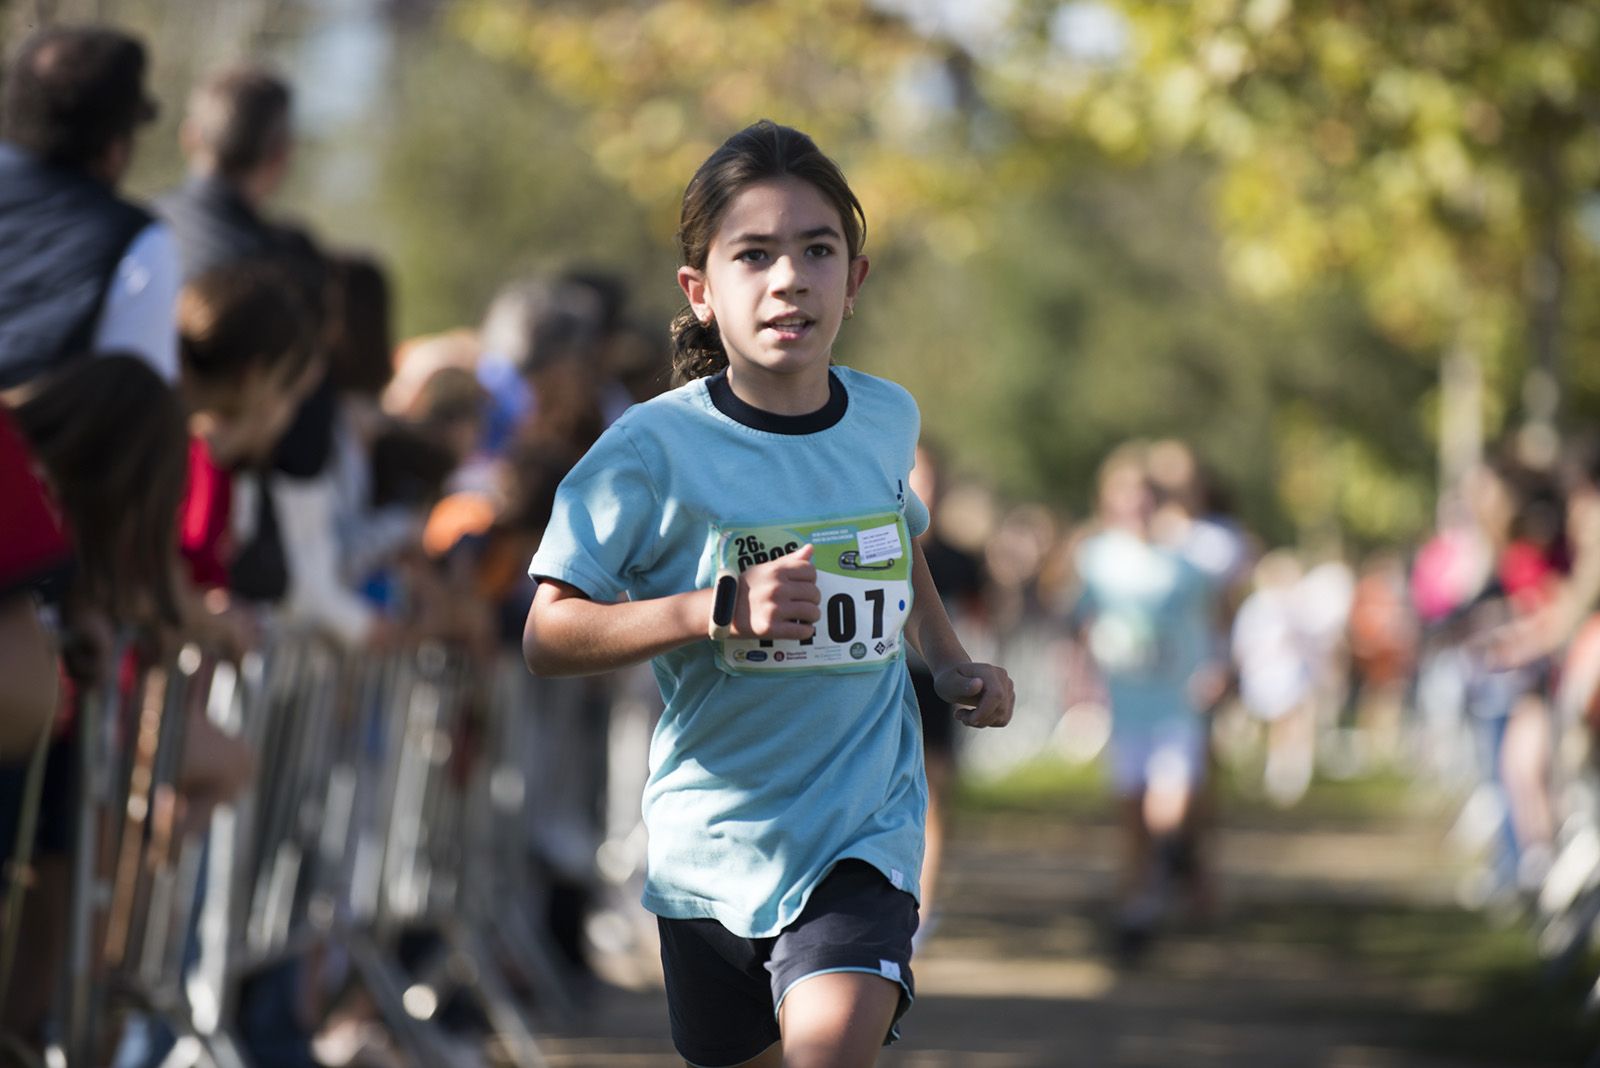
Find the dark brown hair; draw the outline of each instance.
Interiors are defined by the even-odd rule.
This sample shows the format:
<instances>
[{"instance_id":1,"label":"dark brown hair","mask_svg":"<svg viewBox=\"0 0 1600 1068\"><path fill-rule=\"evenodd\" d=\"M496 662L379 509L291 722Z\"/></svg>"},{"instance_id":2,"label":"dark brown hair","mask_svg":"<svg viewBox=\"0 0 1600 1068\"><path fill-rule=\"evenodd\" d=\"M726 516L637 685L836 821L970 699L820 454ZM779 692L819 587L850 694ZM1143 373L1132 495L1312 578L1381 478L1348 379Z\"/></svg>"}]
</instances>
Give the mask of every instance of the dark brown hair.
<instances>
[{"instance_id":1,"label":"dark brown hair","mask_svg":"<svg viewBox=\"0 0 1600 1068\"><path fill-rule=\"evenodd\" d=\"M732 200L747 186L763 181L790 175L813 184L840 213L848 254L852 259L861 253L865 240L866 224L863 209L836 163L821 152L809 136L795 129L762 120L731 136L701 165L684 191L678 235L683 263L699 271L706 268L709 246ZM701 323L691 307L685 306L671 322L674 379L683 382L715 374L727 366L728 359L715 324Z\"/></svg>"},{"instance_id":2,"label":"dark brown hair","mask_svg":"<svg viewBox=\"0 0 1600 1068\"><path fill-rule=\"evenodd\" d=\"M287 83L265 68L248 63L213 71L189 97L186 116L206 164L227 179L239 179L288 146L291 91Z\"/></svg>"},{"instance_id":3,"label":"dark brown hair","mask_svg":"<svg viewBox=\"0 0 1600 1068\"><path fill-rule=\"evenodd\" d=\"M393 343L391 331L391 292L387 276L379 262L363 256L337 255L328 258L326 338L330 377L339 391L378 397L393 376Z\"/></svg>"},{"instance_id":4,"label":"dark brown hair","mask_svg":"<svg viewBox=\"0 0 1600 1068\"><path fill-rule=\"evenodd\" d=\"M274 264L261 261L241 261L208 270L185 285L178 300L177 317L184 374L206 385L239 382L251 366L273 367L287 362L290 374L298 374L312 359L315 347L312 323L292 277Z\"/></svg>"},{"instance_id":5,"label":"dark brown hair","mask_svg":"<svg viewBox=\"0 0 1600 1068\"><path fill-rule=\"evenodd\" d=\"M121 621L144 621L152 607L168 622L178 623L171 568L176 555L176 521L185 486L187 438L183 414L175 391L138 356L115 354L81 358L48 379L41 389L16 409L17 423L38 457L67 516L76 548L76 591Z\"/></svg>"},{"instance_id":6,"label":"dark brown hair","mask_svg":"<svg viewBox=\"0 0 1600 1068\"><path fill-rule=\"evenodd\" d=\"M24 40L6 73L0 119L0 134L48 163L79 168L94 164L116 140L131 136L137 126L154 118L157 106L145 93L146 52L139 41L112 28L65 26L41 30Z\"/></svg>"}]
</instances>

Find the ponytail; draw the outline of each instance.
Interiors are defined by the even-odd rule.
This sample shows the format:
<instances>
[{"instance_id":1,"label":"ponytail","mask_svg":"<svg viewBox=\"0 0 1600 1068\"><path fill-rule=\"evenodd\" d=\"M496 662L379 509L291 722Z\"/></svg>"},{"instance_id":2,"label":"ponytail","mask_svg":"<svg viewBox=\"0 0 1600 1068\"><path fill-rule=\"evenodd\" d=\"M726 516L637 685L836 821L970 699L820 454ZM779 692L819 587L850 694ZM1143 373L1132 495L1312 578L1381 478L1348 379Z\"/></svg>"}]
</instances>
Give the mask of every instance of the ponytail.
<instances>
[{"instance_id":1,"label":"ponytail","mask_svg":"<svg viewBox=\"0 0 1600 1068\"><path fill-rule=\"evenodd\" d=\"M711 376L727 368L729 362L716 324L702 322L690 307L686 306L672 320L670 330L672 345L672 370L675 384L681 385L694 380Z\"/></svg>"}]
</instances>

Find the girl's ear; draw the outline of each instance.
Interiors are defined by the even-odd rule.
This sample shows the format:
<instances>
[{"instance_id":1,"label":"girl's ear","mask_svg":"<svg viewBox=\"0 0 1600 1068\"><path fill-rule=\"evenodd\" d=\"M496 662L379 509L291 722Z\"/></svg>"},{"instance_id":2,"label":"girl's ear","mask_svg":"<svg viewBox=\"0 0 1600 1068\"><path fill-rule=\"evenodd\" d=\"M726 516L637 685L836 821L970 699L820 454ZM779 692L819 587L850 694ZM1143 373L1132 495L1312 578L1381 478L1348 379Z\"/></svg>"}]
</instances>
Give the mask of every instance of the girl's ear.
<instances>
[{"instance_id":1,"label":"girl's ear","mask_svg":"<svg viewBox=\"0 0 1600 1068\"><path fill-rule=\"evenodd\" d=\"M846 295L848 301L853 302L857 295L870 270L870 261L866 255L858 255L851 261L848 273Z\"/></svg>"},{"instance_id":2,"label":"girl's ear","mask_svg":"<svg viewBox=\"0 0 1600 1068\"><path fill-rule=\"evenodd\" d=\"M709 288L706 281L705 272L685 265L678 269L677 280L697 318L703 323L708 323L713 313L709 300Z\"/></svg>"}]
</instances>

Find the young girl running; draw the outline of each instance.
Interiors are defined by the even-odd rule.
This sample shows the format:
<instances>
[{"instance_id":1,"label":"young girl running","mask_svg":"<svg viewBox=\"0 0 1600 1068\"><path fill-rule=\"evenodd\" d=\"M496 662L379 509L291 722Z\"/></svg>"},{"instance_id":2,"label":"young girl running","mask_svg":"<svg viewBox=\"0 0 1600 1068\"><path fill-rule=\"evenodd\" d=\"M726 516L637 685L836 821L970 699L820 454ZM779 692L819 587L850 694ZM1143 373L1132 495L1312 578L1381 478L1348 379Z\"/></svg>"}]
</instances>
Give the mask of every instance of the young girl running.
<instances>
[{"instance_id":1,"label":"young girl running","mask_svg":"<svg viewBox=\"0 0 1600 1068\"><path fill-rule=\"evenodd\" d=\"M540 582L523 637L526 659L536 674L596 673L650 657L667 706L654 736L644 810L650 836L645 906L658 915L673 1043L691 1066L871 1065L914 995L910 968L926 799L918 717L902 656L908 640L934 669L940 694L974 727L1003 726L1011 717L1014 689L1002 668L971 662L948 623L915 538L928 527L928 512L908 487L920 416L910 395L890 382L831 364L833 342L868 272L861 207L837 167L801 132L763 121L733 136L700 167L684 194L679 235L684 262L677 277L689 304L673 323L676 370L689 384L627 411L567 476L530 572Z\"/></svg>"}]
</instances>

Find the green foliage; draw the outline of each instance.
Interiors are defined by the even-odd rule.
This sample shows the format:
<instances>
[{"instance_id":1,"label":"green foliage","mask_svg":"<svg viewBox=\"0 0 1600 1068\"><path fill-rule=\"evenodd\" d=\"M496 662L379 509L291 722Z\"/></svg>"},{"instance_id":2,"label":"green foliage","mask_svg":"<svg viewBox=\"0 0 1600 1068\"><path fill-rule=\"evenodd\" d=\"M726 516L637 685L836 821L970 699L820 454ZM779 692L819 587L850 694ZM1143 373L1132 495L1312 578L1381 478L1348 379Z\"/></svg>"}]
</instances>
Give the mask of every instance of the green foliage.
<instances>
[{"instance_id":1,"label":"green foliage","mask_svg":"<svg viewBox=\"0 0 1600 1068\"><path fill-rule=\"evenodd\" d=\"M588 115L585 137L598 162L656 215L668 217L684 178L721 135L762 114L805 126L845 162L877 228L880 267L916 275L924 294L883 294L869 359L936 399L929 423L946 436L967 438L992 472L1014 491L1080 499L1087 473L1110 442L1128 433L1177 432L1194 438L1260 505L1264 490L1296 526L1340 520L1363 538L1410 534L1426 522L1431 369L1445 345L1468 343L1487 360L1501 398L1514 397L1526 359L1525 324L1541 295L1528 287L1541 265L1558 264L1565 293L1595 274L1593 247L1577 238L1577 210L1600 176L1600 150L1592 129L1600 16L1581 2L1523 6L1476 0L1387 4L1126 0L1127 52L1112 62L1087 61L1051 32L1059 4L1019 4L1004 31L966 46L859 0L831 0L820 9L714 0L538 6L516 0L470 0L455 25L485 52L527 66ZM1573 367L1588 340L1560 327L1543 345L1568 347ZM941 84L951 106L932 106L914 87Z\"/></svg>"},{"instance_id":2,"label":"green foliage","mask_svg":"<svg viewBox=\"0 0 1600 1068\"><path fill-rule=\"evenodd\" d=\"M1090 71L1046 49L1025 65L1000 71L995 88L1038 136L1085 137L1113 158L1145 160L1197 149L1218 166L1213 198L1224 268L1239 292L1278 302L1342 276L1352 282L1372 323L1387 338L1432 366L1451 347L1483 363L1492 389L1481 418L1491 434L1507 430L1531 370L1576 388L1574 410L1592 409L1596 334L1580 322L1589 303L1579 296L1600 282L1596 243L1581 227L1600 180L1600 141L1593 119L1600 106L1600 10L1579 2L1520 5L1483 0L1413 0L1379 5L1329 0L1291 5L1287 0L1207 0L1193 4L1127 0L1119 5L1133 30L1128 62ZM1416 476L1396 480L1374 456L1367 429L1328 427L1325 414L1306 407L1284 422L1279 448L1292 468L1297 454L1309 458L1280 485L1285 508L1303 525L1334 514L1367 536L1413 525ZM1420 411L1433 418L1439 401L1426 395Z\"/></svg>"},{"instance_id":3,"label":"green foliage","mask_svg":"<svg viewBox=\"0 0 1600 1068\"><path fill-rule=\"evenodd\" d=\"M700 162L729 134L762 116L800 127L848 157L853 180L872 220L890 230L905 216L964 204L991 178L980 160L918 150L918 137L901 122L894 85L912 63L927 56L929 44L864 0L825 0L809 4L754 4L723 0L665 0L659 3L533 4L509 0L463 0L452 20L459 32L487 55L534 69L551 89L582 106L586 116L582 133L600 170L650 207L664 234L670 235L683 186Z\"/></svg>"},{"instance_id":4,"label":"green foliage","mask_svg":"<svg viewBox=\"0 0 1600 1068\"><path fill-rule=\"evenodd\" d=\"M1229 270L1246 289L1270 295L1334 269L1349 269L1362 280L1373 315L1396 339L1423 350L1450 341L1464 317L1484 316L1487 327L1510 333L1516 304L1482 300L1491 293L1522 297L1531 257L1547 239L1581 251L1572 230L1582 197L1600 180L1600 151L1591 120L1600 84L1600 11L1580 2L1523 5L1475 0L1414 0L1380 5L1272 0L1176 5L1135 0L1124 7L1140 32L1136 63L1062 104L1064 114L1094 109L1093 98L1109 92L1138 116L1139 139L1090 127L1109 150L1129 152L1164 143L1202 146L1225 164L1218 207L1229 237Z\"/></svg>"},{"instance_id":5,"label":"green foliage","mask_svg":"<svg viewBox=\"0 0 1600 1068\"><path fill-rule=\"evenodd\" d=\"M1215 239L1203 216L1206 170L1194 162L1132 170L1075 166L1063 161L1058 182L995 209L988 247L955 266L929 255L879 265L855 323L870 331L869 365L908 385L922 401L927 431L954 445L1011 491L1082 514L1098 461L1118 442L1134 436L1182 436L1200 446L1255 525L1278 540L1343 513L1362 541L1393 539L1418 530L1426 520L1428 445L1423 422L1414 415L1432 384L1426 369L1364 326L1349 295L1331 286L1282 304L1262 305L1231 292L1218 269ZM1326 508L1298 508L1282 484L1293 477L1314 482L1336 496ZM1290 411L1319 438L1306 457L1287 448ZM851 359L859 349L848 337L840 349Z\"/></svg>"},{"instance_id":6,"label":"green foliage","mask_svg":"<svg viewBox=\"0 0 1600 1068\"><path fill-rule=\"evenodd\" d=\"M330 244L372 246L394 264L403 334L476 322L495 287L520 271L579 262L610 268L635 284L644 316L662 321L677 303L671 238L681 189L695 166L729 132L762 115L802 126L842 162L867 206L874 270L858 315L841 335L840 359L902 380L921 398L928 430L1008 491L1081 512L1091 473L1107 449L1126 436L1182 435L1193 440L1239 495L1249 518L1277 538L1337 525L1362 542L1410 537L1427 524L1434 468L1438 356L1465 345L1486 364L1490 433L1514 419L1529 365L1559 360L1573 414L1600 412L1600 372L1595 241L1580 224L1600 174L1597 11L1575 0L1524 6L1493 0L1303 0L1119 0L1128 42L1120 58L1079 55L1060 35L1056 0L1018 0L988 34L957 35L893 13L916 6L860 0L785 5L716 0L457 1L399 34L386 92L357 123L311 130L283 203L304 210ZM145 139L132 189L150 193L177 179L172 123L198 70L241 50L289 57L321 16L295 5L256 6L247 27L224 5L198 4L186 20L147 0L119 0L106 10L152 36L164 122Z\"/></svg>"},{"instance_id":7,"label":"green foliage","mask_svg":"<svg viewBox=\"0 0 1600 1068\"><path fill-rule=\"evenodd\" d=\"M407 71L394 107L401 120L388 127L383 143L376 209L389 221L388 250L401 266L401 325L407 334L476 323L499 285L520 274L578 264L604 266L634 283L643 305L667 307L676 300L673 254L650 225L646 210L597 170L576 135L573 112L521 68L487 62L458 43L446 38L409 41L402 61Z\"/></svg>"}]
</instances>

